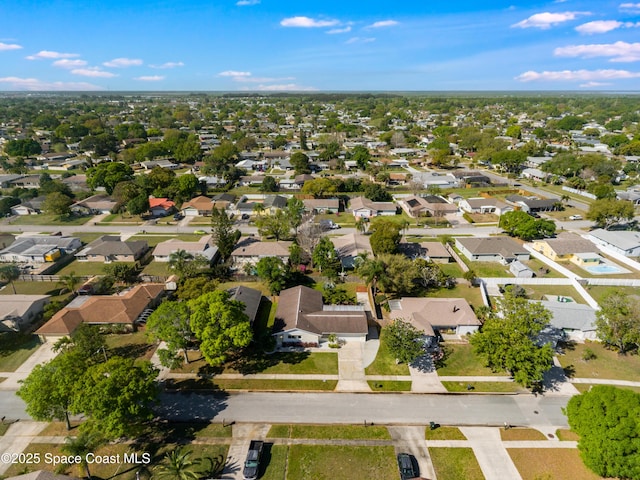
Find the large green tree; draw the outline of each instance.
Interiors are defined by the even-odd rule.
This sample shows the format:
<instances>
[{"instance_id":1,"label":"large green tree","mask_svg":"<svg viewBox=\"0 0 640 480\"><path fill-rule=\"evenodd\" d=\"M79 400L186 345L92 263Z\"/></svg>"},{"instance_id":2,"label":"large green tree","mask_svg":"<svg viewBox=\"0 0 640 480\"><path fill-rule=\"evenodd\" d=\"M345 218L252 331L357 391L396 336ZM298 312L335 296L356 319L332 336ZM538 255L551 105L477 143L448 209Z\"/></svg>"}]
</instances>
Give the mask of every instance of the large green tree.
<instances>
[{"instance_id":1,"label":"large green tree","mask_svg":"<svg viewBox=\"0 0 640 480\"><path fill-rule=\"evenodd\" d=\"M370 231L374 232L370 235L370 242L372 250L375 255L396 253L401 239L400 231L400 227L397 222L380 217L371 223Z\"/></svg>"},{"instance_id":2,"label":"large green tree","mask_svg":"<svg viewBox=\"0 0 640 480\"><path fill-rule=\"evenodd\" d=\"M291 223L290 218L285 210L279 209L269 215L262 216L255 221L260 235L267 237L273 237L277 241L290 236L291 228Z\"/></svg>"},{"instance_id":3,"label":"large green tree","mask_svg":"<svg viewBox=\"0 0 640 480\"><path fill-rule=\"evenodd\" d=\"M483 359L485 364L494 371L506 371L512 375L515 382L527 387L537 386L542 382L544 373L552 367L553 351L549 344L540 347L537 342L539 333L549 323L551 316L550 312L539 303L505 294L498 304L500 313L489 316L485 321L480 332L473 334L470 340L476 353Z\"/></svg>"},{"instance_id":4,"label":"large green tree","mask_svg":"<svg viewBox=\"0 0 640 480\"><path fill-rule=\"evenodd\" d=\"M305 154L301 152L296 152L291 155L290 160L291 165L293 166L296 174L307 174L311 173L309 165L309 157Z\"/></svg>"},{"instance_id":5,"label":"large green tree","mask_svg":"<svg viewBox=\"0 0 640 480\"><path fill-rule=\"evenodd\" d=\"M425 353L424 344L422 340L424 333L418 330L410 323L399 319L397 319L383 328L382 335L390 352L397 361L409 364Z\"/></svg>"},{"instance_id":6,"label":"large green tree","mask_svg":"<svg viewBox=\"0 0 640 480\"><path fill-rule=\"evenodd\" d=\"M225 362L229 353L240 348L248 346L253 337L252 328L248 317L244 312L244 303L237 301L231 300L228 291L216 291L208 293L188 302L191 313L190 326L196 337L200 342L200 349L204 357L210 365L217 366Z\"/></svg>"},{"instance_id":7,"label":"large green tree","mask_svg":"<svg viewBox=\"0 0 640 480\"><path fill-rule=\"evenodd\" d=\"M514 236L526 241L538 238L548 238L554 235L556 228L555 222L551 220L541 219L536 219L525 212L521 211L513 211L504 213L500 218L499 225L509 236Z\"/></svg>"},{"instance_id":8,"label":"large green tree","mask_svg":"<svg viewBox=\"0 0 640 480\"><path fill-rule=\"evenodd\" d=\"M314 267L317 267L322 274L331 279L336 279L341 268L341 263L337 253L333 244L327 236L321 238L313 252L312 257Z\"/></svg>"},{"instance_id":9,"label":"large green tree","mask_svg":"<svg viewBox=\"0 0 640 480\"><path fill-rule=\"evenodd\" d=\"M588 391L570 399L565 410L571 429L579 435L578 448L585 465L602 477L614 477L622 479L640 479L640 406L640 394L611 386L595 385Z\"/></svg>"},{"instance_id":10,"label":"large green tree","mask_svg":"<svg viewBox=\"0 0 640 480\"><path fill-rule=\"evenodd\" d=\"M640 297L628 295L617 290L608 290L599 303L600 308L597 312L596 322L596 326L599 339L606 344L615 347L620 353L624 353L630 350L638 350L640 347Z\"/></svg>"},{"instance_id":11,"label":"large green tree","mask_svg":"<svg viewBox=\"0 0 640 480\"><path fill-rule=\"evenodd\" d=\"M184 362L189 363L187 349L192 334L190 326L190 311L186 302L164 301L149 317L146 326L147 335L153 340L157 340L164 341L167 346L167 353L163 354L161 360L164 366L170 367L176 365L177 355L178 351L182 351Z\"/></svg>"},{"instance_id":12,"label":"large green tree","mask_svg":"<svg viewBox=\"0 0 640 480\"><path fill-rule=\"evenodd\" d=\"M92 189L96 189L98 187L104 187L108 194L112 193L116 185L121 182L133 180L133 171L130 166L117 162L106 162L90 168L86 171L87 177L87 183Z\"/></svg>"},{"instance_id":13,"label":"large green tree","mask_svg":"<svg viewBox=\"0 0 640 480\"><path fill-rule=\"evenodd\" d=\"M599 227L607 229L619 224L630 221L635 217L635 210L633 204L629 201L613 199L601 199L593 202L590 207L587 213L587 218L595 222Z\"/></svg>"},{"instance_id":14,"label":"large green tree","mask_svg":"<svg viewBox=\"0 0 640 480\"><path fill-rule=\"evenodd\" d=\"M217 247L221 258L224 262L229 258L240 236L239 230L235 230L233 221L227 213L222 209L214 209L212 212L212 234L213 240Z\"/></svg>"},{"instance_id":15,"label":"large green tree","mask_svg":"<svg viewBox=\"0 0 640 480\"><path fill-rule=\"evenodd\" d=\"M133 437L139 434L144 424L154 417L152 407L157 401L159 391L156 381L158 372L149 361L136 361L119 357L113 357L106 362L95 365L89 368L78 383L79 394L75 396L71 409L72 413L85 415L88 419L81 427L83 431L98 432L107 439L115 439L123 437Z\"/></svg>"},{"instance_id":16,"label":"large green tree","mask_svg":"<svg viewBox=\"0 0 640 480\"><path fill-rule=\"evenodd\" d=\"M256 263L256 272L259 278L265 282L266 282L272 294L274 295L278 294L286 285L288 277L288 269L282 260L278 257L263 257Z\"/></svg>"},{"instance_id":17,"label":"large green tree","mask_svg":"<svg viewBox=\"0 0 640 480\"><path fill-rule=\"evenodd\" d=\"M52 192L47 195L42 206L44 212L51 215L62 217L70 215L71 211L70 207L73 203L73 201L70 197L59 192Z\"/></svg>"},{"instance_id":18,"label":"large green tree","mask_svg":"<svg viewBox=\"0 0 640 480\"><path fill-rule=\"evenodd\" d=\"M0 266L0 281L6 282L11 284L14 295L16 294L14 282L19 279L21 274L20 267L15 264L8 264Z\"/></svg>"}]
</instances>

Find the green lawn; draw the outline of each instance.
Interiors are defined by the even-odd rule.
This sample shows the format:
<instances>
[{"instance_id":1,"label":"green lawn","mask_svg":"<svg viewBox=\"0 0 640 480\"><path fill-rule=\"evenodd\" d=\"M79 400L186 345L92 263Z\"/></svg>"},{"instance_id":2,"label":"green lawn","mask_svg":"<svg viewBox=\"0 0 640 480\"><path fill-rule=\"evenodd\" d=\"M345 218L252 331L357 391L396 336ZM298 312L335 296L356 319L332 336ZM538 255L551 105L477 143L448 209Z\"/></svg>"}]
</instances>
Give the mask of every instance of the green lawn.
<instances>
[{"instance_id":1,"label":"green lawn","mask_svg":"<svg viewBox=\"0 0 640 480\"><path fill-rule=\"evenodd\" d=\"M451 262L444 264L438 264L441 270L446 274L455 278L462 278L463 274L462 270L456 262Z\"/></svg>"},{"instance_id":2,"label":"green lawn","mask_svg":"<svg viewBox=\"0 0 640 480\"><path fill-rule=\"evenodd\" d=\"M187 242L196 242L202 238L202 235L190 234L166 235L144 234L139 234L131 236L128 240L131 241L146 241L150 247L154 247L158 244L172 239L175 239Z\"/></svg>"},{"instance_id":3,"label":"green lawn","mask_svg":"<svg viewBox=\"0 0 640 480\"><path fill-rule=\"evenodd\" d=\"M620 286L585 286L587 291L595 300L599 302L607 293L612 291L619 292L626 295L640 295L640 287Z\"/></svg>"},{"instance_id":4,"label":"green lawn","mask_svg":"<svg viewBox=\"0 0 640 480\"><path fill-rule=\"evenodd\" d=\"M382 330L380 337L380 345L374 362L365 369L366 375L409 375L409 367L405 364L397 364L396 360L390 352L387 345L385 337L384 330Z\"/></svg>"},{"instance_id":5,"label":"green lawn","mask_svg":"<svg viewBox=\"0 0 640 480\"><path fill-rule=\"evenodd\" d=\"M432 430L429 426L425 430L425 440L467 440L466 436L456 427L444 426L439 427Z\"/></svg>"},{"instance_id":6,"label":"green lawn","mask_svg":"<svg viewBox=\"0 0 640 480\"><path fill-rule=\"evenodd\" d=\"M429 451L438 480L482 480L485 478L471 448L435 448L429 447Z\"/></svg>"},{"instance_id":7,"label":"green lawn","mask_svg":"<svg viewBox=\"0 0 640 480\"><path fill-rule=\"evenodd\" d=\"M523 285L529 299L536 300L542 300L544 295L571 297L576 303L583 304L587 304L584 299L573 286L569 285Z\"/></svg>"},{"instance_id":8,"label":"green lawn","mask_svg":"<svg viewBox=\"0 0 640 480\"><path fill-rule=\"evenodd\" d=\"M41 344L37 335L28 335L10 332L5 333L0 333L0 372L13 372L33 354Z\"/></svg>"},{"instance_id":9,"label":"green lawn","mask_svg":"<svg viewBox=\"0 0 640 480\"><path fill-rule=\"evenodd\" d=\"M208 391L219 390L249 390L272 391L333 391L337 384L337 380L279 380L257 379L233 379L223 380L215 379L192 379L176 381L172 382L170 389L185 390L204 390Z\"/></svg>"},{"instance_id":10,"label":"green lawn","mask_svg":"<svg viewBox=\"0 0 640 480\"><path fill-rule=\"evenodd\" d=\"M530 260L522 262L536 273L536 277L541 278L565 278L562 274L551 268L538 259L531 257ZM547 271L545 270L549 270L549 273L543 273Z\"/></svg>"},{"instance_id":11,"label":"green lawn","mask_svg":"<svg viewBox=\"0 0 640 480\"><path fill-rule=\"evenodd\" d=\"M578 434L574 432L569 429L560 429L556 430L556 437L561 441L578 441L580 437L579 436Z\"/></svg>"},{"instance_id":12,"label":"green lawn","mask_svg":"<svg viewBox=\"0 0 640 480\"><path fill-rule=\"evenodd\" d=\"M73 273L79 276L85 276L104 275L104 269L105 263L101 262L83 261L74 260L66 266L61 269L54 274L59 275L67 275Z\"/></svg>"},{"instance_id":13,"label":"green lawn","mask_svg":"<svg viewBox=\"0 0 640 480\"><path fill-rule=\"evenodd\" d=\"M537 480L542 479L565 480L596 480L601 478L586 467L580 457L580 452L576 449L565 449L533 448L521 449L509 448L507 451L519 472L523 480Z\"/></svg>"},{"instance_id":14,"label":"green lawn","mask_svg":"<svg viewBox=\"0 0 640 480\"><path fill-rule=\"evenodd\" d=\"M395 480L399 477L393 447L389 446L366 447L362 446L340 446L324 445L320 446L302 445L292 445L289 449L287 480L313 479L318 480L351 480L355 478L383 480Z\"/></svg>"},{"instance_id":15,"label":"green lawn","mask_svg":"<svg viewBox=\"0 0 640 480\"><path fill-rule=\"evenodd\" d=\"M286 470L289 451L289 447L286 445L269 445L265 445L265 450L263 453L264 473L260 478L263 480L286 480Z\"/></svg>"},{"instance_id":16,"label":"green lawn","mask_svg":"<svg viewBox=\"0 0 640 480\"><path fill-rule=\"evenodd\" d=\"M428 291L426 296L436 298L464 298L472 307L476 308L483 305L483 303L480 288L476 287L471 287L467 284L457 284L454 288L448 289L445 288L433 291L433 290Z\"/></svg>"},{"instance_id":17,"label":"green lawn","mask_svg":"<svg viewBox=\"0 0 640 480\"><path fill-rule=\"evenodd\" d=\"M169 262L164 262L152 261L146 265L142 271L143 275L159 276L163 276L167 277L173 274L173 271L169 269Z\"/></svg>"},{"instance_id":18,"label":"green lawn","mask_svg":"<svg viewBox=\"0 0 640 480\"><path fill-rule=\"evenodd\" d=\"M510 428L508 429L500 429L500 435L502 441L544 441L548 439L541 431L531 428Z\"/></svg>"},{"instance_id":19,"label":"green lawn","mask_svg":"<svg viewBox=\"0 0 640 480\"><path fill-rule=\"evenodd\" d=\"M640 381L640 358L639 354L620 355L616 352L611 350L607 350L603 344L592 342L584 344L576 344L565 349L564 355L557 355L561 365L566 370L573 372L573 377L578 378L592 378L636 381ZM583 360L583 355L586 349L590 349L596 356L596 358L588 361Z\"/></svg>"},{"instance_id":20,"label":"green lawn","mask_svg":"<svg viewBox=\"0 0 640 480\"><path fill-rule=\"evenodd\" d=\"M64 226L83 225L89 221L92 217L91 216L79 217L74 216L68 218L60 217L56 215L38 214L40 215L32 215L18 216L11 220L11 225L41 225L48 226L46 225Z\"/></svg>"},{"instance_id":21,"label":"green lawn","mask_svg":"<svg viewBox=\"0 0 640 480\"><path fill-rule=\"evenodd\" d=\"M56 282L42 282L17 281L13 282L17 294L34 295L51 295L51 301L57 301L67 297L68 293L61 293L61 285ZM7 285L2 289L0 291L0 295L13 295L13 290L11 285Z\"/></svg>"},{"instance_id":22,"label":"green lawn","mask_svg":"<svg viewBox=\"0 0 640 480\"><path fill-rule=\"evenodd\" d=\"M86 244L90 243L99 238L105 235L120 235L120 232L101 233L103 232L75 232L71 234L71 236L79 238L82 243Z\"/></svg>"},{"instance_id":23,"label":"green lawn","mask_svg":"<svg viewBox=\"0 0 640 480\"><path fill-rule=\"evenodd\" d=\"M494 373L488 368L483 366L483 361L474 353L471 344L452 344L444 343L443 348L445 352L445 356L442 366L438 366L437 370L438 376L508 376L505 372Z\"/></svg>"},{"instance_id":24,"label":"green lawn","mask_svg":"<svg viewBox=\"0 0 640 480\"><path fill-rule=\"evenodd\" d=\"M443 386L450 392L457 392L472 393L476 392L480 393L506 393L525 392L526 390L519 385L513 382L460 382L442 381ZM468 385L472 387L470 391Z\"/></svg>"},{"instance_id":25,"label":"green lawn","mask_svg":"<svg viewBox=\"0 0 640 480\"><path fill-rule=\"evenodd\" d=\"M379 381L367 381L372 391L384 392L411 391L412 381L392 381L386 380L382 381L378 380Z\"/></svg>"},{"instance_id":26,"label":"green lawn","mask_svg":"<svg viewBox=\"0 0 640 480\"><path fill-rule=\"evenodd\" d=\"M489 262L469 261L462 255L460 255L471 270L475 272L478 277L487 277L491 278L500 277L513 277L508 267L496 262Z\"/></svg>"},{"instance_id":27,"label":"green lawn","mask_svg":"<svg viewBox=\"0 0 640 480\"><path fill-rule=\"evenodd\" d=\"M141 217L137 215L136 216L117 214L110 214L105 217L100 223L100 225L111 224L119 224L136 225L140 225L144 223Z\"/></svg>"},{"instance_id":28,"label":"green lawn","mask_svg":"<svg viewBox=\"0 0 640 480\"><path fill-rule=\"evenodd\" d=\"M374 439L381 440L392 439L386 427L380 426L348 425L304 425L296 424L290 425L283 424L279 425L272 425L266 437L273 438L315 439Z\"/></svg>"},{"instance_id":29,"label":"green lawn","mask_svg":"<svg viewBox=\"0 0 640 480\"><path fill-rule=\"evenodd\" d=\"M155 344L149 342L144 331L138 331L133 333L119 334L110 334L105 337L108 349L107 356L118 356L137 359L136 358L149 360L153 354L156 348Z\"/></svg>"},{"instance_id":30,"label":"green lawn","mask_svg":"<svg viewBox=\"0 0 640 480\"><path fill-rule=\"evenodd\" d=\"M10 425L11 424L2 422L1 424L0 422L0 436L3 436L6 432L10 426Z\"/></svg>"},{"instance_id":31,"label":"green lawn","mask_svg":"<svg viewBox=\"0 0 640 480\"><path fill-rule=\"evenodd\" d=\"M586 218L586 211L570 206L565 206L564 210L558 211L554 211L544 212L543 216L549 217L552 219L560 221L570 221L570 216L576 215L580 215L584 218Z\"/></svg>"}]
</instances>

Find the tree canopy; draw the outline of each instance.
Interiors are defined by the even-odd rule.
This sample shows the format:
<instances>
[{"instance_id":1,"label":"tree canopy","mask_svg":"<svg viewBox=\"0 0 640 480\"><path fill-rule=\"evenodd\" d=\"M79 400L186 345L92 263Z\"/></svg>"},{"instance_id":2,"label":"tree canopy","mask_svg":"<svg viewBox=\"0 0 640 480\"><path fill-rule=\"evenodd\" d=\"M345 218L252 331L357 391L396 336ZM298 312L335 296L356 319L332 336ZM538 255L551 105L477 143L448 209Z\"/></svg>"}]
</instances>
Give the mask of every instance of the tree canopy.
<instances>
[{"instance_id":1,"label":"tree canopy","mask_svg":"<svg viewBox=\"0 0 640 480\"><path fill-rule=\"evenodd\" d=\"M640 478L640 409L640 394L624 389L602 385L594 385L587 391L570 399L565 410L571 429L579 435L578 448L585 465L600 476L633 479Z\"/></svg>"},{"instance_id":2,"label":"tree canopy","mask_svg":"<svg viewBox=\"0 0 640 480\"><path fill-rule=\"evenodd\" d=\"M633 205L630 201L611 199L599 199L592 203L587 213L587 218L595 222L601 228L609 229L614 226L622 223L630 221L634 218L635 210Z\"/></svg>"},{"instance_id":3,"label":"tree canopy","mask_svg":"<svg viewBox=\"0 0 640 480\"><path fill-rule=\"evenodd\" d=\"M425 353L424 342L422 341L423 333L415 328L411 323L396 318L396 320L384 327L382 333L390 352L397 361L409 364Z\"/></svg>"},{"instance_id":4,"label":"tree canopy","mask_svg":"<svg viewBox=\"0 0 640 480\"><path fill-rule=\"evenodd\" d=\"M596 325L598 336L605 344L615 347L620 353L624 353L630 350L638 350L640 347L640 297L634 295L632 296L616 290L609 290L603 297L599 303L600 308L597 312Z\"/></svg>"},{"instance_id":5,"label":"tree canopy","mask_svg":"<svg viewBox=\"0 0 640 480\"><path fill-rule=\"evenodd\" d=\"M542 219L536 219L530 215L522 211L507 212L500 216L499 225L503 230L511 236L517 237L527 241L532 239L553 237L556 229L555 221Z\"/></svg>"}]
</instances>

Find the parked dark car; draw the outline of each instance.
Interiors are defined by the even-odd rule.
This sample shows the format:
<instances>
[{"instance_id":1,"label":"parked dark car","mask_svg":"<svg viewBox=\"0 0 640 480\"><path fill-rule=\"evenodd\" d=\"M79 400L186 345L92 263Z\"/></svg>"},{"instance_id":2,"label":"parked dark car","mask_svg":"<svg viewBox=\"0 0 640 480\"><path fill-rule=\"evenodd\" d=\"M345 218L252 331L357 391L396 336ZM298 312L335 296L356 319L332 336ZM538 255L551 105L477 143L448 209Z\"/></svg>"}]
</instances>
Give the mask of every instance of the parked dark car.
<instances>
[{"instance_id":1,"label":"parked dark car","mask_svg":"<svg viewBox=\"0 0 640 480\"><path fill-rule=\"evenodd\" d=\"M400 476L401 480L407 480L417 478L419 474L417 466L417 462L413 456L407 453L400 453L397 455L398 467L400 472Z\"/></svg>"}]
</instances>

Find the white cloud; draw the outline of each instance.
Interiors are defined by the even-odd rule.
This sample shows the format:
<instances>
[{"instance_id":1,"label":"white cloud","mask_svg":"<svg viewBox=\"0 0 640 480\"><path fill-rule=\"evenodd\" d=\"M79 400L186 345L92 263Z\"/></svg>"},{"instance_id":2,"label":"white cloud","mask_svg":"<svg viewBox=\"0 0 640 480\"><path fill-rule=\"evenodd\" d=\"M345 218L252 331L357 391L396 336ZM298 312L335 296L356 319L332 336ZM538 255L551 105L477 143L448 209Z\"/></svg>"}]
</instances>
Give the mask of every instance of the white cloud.
<instances>
[{"instance_id":1,"label":"white cloud","mask_svg":"<svg viewBox=\"0 0 640 480\"><path fill-rule=\"evenodd\" d=\"M365 28L380 28L394 26L399 25L399 22L394 20L386 20L382 21L379 21L372 24Z\"/></svg>"},{"instance_id":2,"label":"white cloud","mask_svg":"<svg viewBox=\"0 0 640 480\"><path fill-rule=\"evenodd\" d=\"M588 22L579 26L575 28L578 32L586 34L605 33L618 28L622 26L623 22L612 20L605 21L596 21Z\"/></svg>"},{"instance_id":3,"label":"white cloud","mask_svg":"<svg viewBox=\"0 0 640 480\"><path fill-rule=\"evenodd\" d=\"M61 59L53 62L52 65L56 67L71 69L81 67L88 65L86 61L79 59Z\"/></svg>"},{"instance_id":4,"label":"white cloud","mask_svg":"<svg viewBox=\"0 0 640 480\"><path fill-rule=\"evenodd\" d=\"M43 50L45 51L41 51L34 55L27 56L26 59L30 60L51 59L58 59L75 58L80 56L79 54L71 53L62 53L53 51L49 51Z\"/></svg>"},{"instance_id":5,"label":"white cloud","mask_svg":"<svg viewBox=\"0 0 640 480\"><path fill-rule=\"evenodd\" d=\"M21 45L15 44L8 44L0 42L0 51L5 51L22 49L23 48Z\"/></svg>"},{"instance_id":6,"label":"white cloud","mask_svg":"<svg viewBox=\"0 0 640 480\"><path fill-rule=\"evenodd\" d=\"M564 22L573 20L582 15L590 15L590 12L562 12L558 13L544 12L542 13L535 14L524 20L512 25L512 27L523 28L532 28L548 29L552 26L560 24Z\"/></svg>"},{"instance_id":7,"label":"white cloud","mask_svg":"<svg viewBox=\"0 0 640 480\"><path fill-rule=\"evenodd\" d=\"M640 72L632 72L625 70L613 70L602 69L600 70L582 70L546 71L540 72L532 71L528 71L514 78L520 82L540 81L591 81L621 79L640 78Z\"/></svg>"},{"instance_id":8,"label":"white cloud","mask_svg":"<svg viewBox=\"0 0 640 480\"><path fill-rule=\"evenodd\" d=\"M80 68L71 70L72 74L90 77L103 78L111 78L117 76L117 75L110 72L104 71L97 67L89 67L85 68Z\"/></svg>"},{"instance_id":9,"label":"white cloud","mask_svg":"<svg viewBox=\"0 0 640 480\"><path fill-rule=\"evenodd\" d=\"M174 68L181 67L185 66L183 62L165 62L165 63L158 65L149 65L149 67L156 69L169 69Z\"/></svg>"},{"instance_id":10,"label":"white cloud","mask_svg":"<svg viewBox=\"0 0 640 480\"><path fill-rule=\"evenodd\" d=\"M622 10L636 10L640 11L640 3L623 3L618 7Z\"/></svg>"},{"instance_id":11,"label":"white cloud","mask_svg":"<svg viewBox=\"0 0 640 480\"><path fill-rule=\"evenodd\" d=\"M366 43L370 43L375 41L375 38L371 37L353 37L344 42L347 44Z\"/></svg>"},{"instance_id":12,"label":"white cloud","mask_svg":"<svg viewBox=\"0 0 640 480\"><path fill-rule=\"evenodd\" d=\"M311 28L315 28L330 27L338 25L340 22L337 20L322 20L314 19L304 16L297 16L283 19L280 23L281 26L286 27Z\"/></svg>"},{"instance_id":13,"label":"white cloud","mask_svg":"<svg viewBox=\"0 0 640 480\"><path fill-rule=\"evenodd\" d=\"M124 68L134 66L139 66L143 64L143 61L140 59L118 58L103 63L104 66L114 68Z\"/></svg>"},{"instance_id":14,"label":"white cloud","mask_svg":"<svg viewBox=\"0 0 640 480\"><path fill-rule=\"evenodd\" d=\"M612 83L591 81L586 83L578 85L581 88L590 88L606 86L613 85L611 84Z\"/></svg>"},{"instance_id":15,"label":"white cloud","mask_svg":"<svg viewBox=\"0 0 640 480\"><path fill-rule=\"evenodd\" d=\"M103 87L84 82L46 82L33 78L5 77L0 78L0 83L9 85L12 88L16 90L41 91L90 91L103 90Z\"/></svg>"},{"instance_id":16,"label":"white cloud","mask_svg":"<svg viewBox=\"0 0 640 480\"><path fill-rule=\"evenodd\" d=\"M155 75L153 76L146 76L134 77L134 80L143 81L152 81L150 82L164 80L165 76Z\"/></svg>"},{"instance_id":17,"label":"white cloud","mask_svg":"<svg viewBox=\"0 0 640 480\"><path fill-rule=\"evenodd\" d=\"M218 74L218 76L227 77L247 77L251 76L251 72L237 71L223 71Z\"/></svg>"},{"instance_id":18,"label":"white cloud","mask_svg":"<svg viewBox=\"0 0 640 480\"><path fill-rule=\"evenodd\" d=\"M339 34L351 32L352 28L351 26L347 26L343 28L338 28L332 29L326 32L328 34Z\"/></svg>"},{"instance_id":19,"label":"white cloud","mask_svg":"<svg viewBox=\"0 0 640 480\"><path fill-rule=\"evenodd\" d=\"M251 6L255 5L260 4L260 0L240 0L236 2L237 7L238 6Z\"/></svg>"},{"instance_id":20,"label":"white cloud","mask_svg":"<svg viewBox=\"0 0 640 480\"><path fill-rule=\"evenodd\" d=\"M629 62L640 61L640 43L630 43L619 41L612 44L598 44L572 45L565 47L559 47L554 50L554 56L591 58L596 57L611 57L611 62Z\"/></svg>"}]
</instances>

